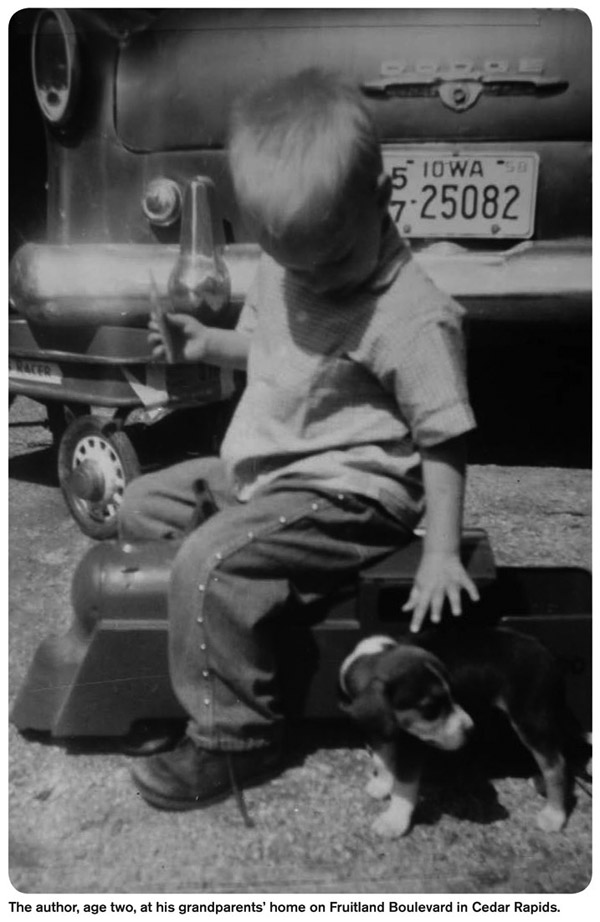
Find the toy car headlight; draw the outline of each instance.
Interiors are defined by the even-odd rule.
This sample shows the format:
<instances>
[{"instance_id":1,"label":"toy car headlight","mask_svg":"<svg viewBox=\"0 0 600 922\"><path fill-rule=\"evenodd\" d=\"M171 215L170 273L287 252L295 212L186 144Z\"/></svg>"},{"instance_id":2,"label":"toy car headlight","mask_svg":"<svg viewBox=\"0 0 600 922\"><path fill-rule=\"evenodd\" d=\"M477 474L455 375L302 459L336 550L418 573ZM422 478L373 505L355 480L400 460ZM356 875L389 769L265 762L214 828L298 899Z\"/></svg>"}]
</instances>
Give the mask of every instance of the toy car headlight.
<instances>
[{"instance_id":1,"label":"toy car headlight","mask_svg":"<svg viewBox=\"0 0 600 922\"><path fill-rule=\"evenodd\" d=\"M68 120L72 112L79 84L79 58L75 29L68 15L62 10L45 10L40 13L34 27L32 47L32 67L34 87L38 103L44 116L52 125L63 126Z\"/></svg>"}]
</instances>

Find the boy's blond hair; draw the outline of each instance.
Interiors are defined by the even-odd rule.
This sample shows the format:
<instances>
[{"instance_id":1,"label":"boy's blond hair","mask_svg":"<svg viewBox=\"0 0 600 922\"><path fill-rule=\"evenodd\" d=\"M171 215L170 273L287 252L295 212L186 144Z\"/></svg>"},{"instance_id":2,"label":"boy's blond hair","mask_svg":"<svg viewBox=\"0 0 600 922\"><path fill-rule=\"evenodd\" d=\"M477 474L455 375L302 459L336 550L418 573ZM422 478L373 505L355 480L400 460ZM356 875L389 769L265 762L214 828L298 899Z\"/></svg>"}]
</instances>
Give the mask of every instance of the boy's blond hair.
<instances>
[{"instance_id":1,"label":"boy's blond hair","mask_svg":"<svg viewBox=\"0 0 600 922\"><path fill-rule=\"evenodd\" d=\"M333 75L317 69L310 69L261 87L244 96L234 108L231 123L229 151L233 180L238 202L250 219L272 236L280 237L290 232L311 233L316 226L325 227L334 222L349 201L364 193L375 194L382 169L381 153L375 125L358 88Z\"/></svg>"}]
</instances>

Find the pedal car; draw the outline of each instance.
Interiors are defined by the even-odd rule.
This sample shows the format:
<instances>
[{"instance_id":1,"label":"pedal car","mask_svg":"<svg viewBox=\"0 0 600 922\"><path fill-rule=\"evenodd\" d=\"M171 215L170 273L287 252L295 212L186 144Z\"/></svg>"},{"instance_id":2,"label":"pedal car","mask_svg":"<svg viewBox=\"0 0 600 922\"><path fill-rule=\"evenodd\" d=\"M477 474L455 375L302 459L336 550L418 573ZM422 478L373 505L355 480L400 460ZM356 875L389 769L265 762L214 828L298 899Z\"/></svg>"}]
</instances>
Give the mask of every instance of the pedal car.
<instances>
[{"instance_id":1,"label":"pedal car","mask_svg":"<svg viewBox=\"0 0 600 922\"><path fill-rule=\"evenodd\" d=\"M239 91L263 78L317 65L341 70L360 84L380 129L385 164L394 184L391 215L438 286L461 300L473 321L494 325L503 320L589 320L591 301L591 26L578 10L391 10L52 9L19 11L11 21L11 245L9 337L10 396L24 395L45 405L58 453L58 477L68 505L80 528L95 538L113 537L122 489L141 467L130 423L146 426L181 407L223 406L236 395L233 379L215 368L167 365L150 361L145 328L153 309L189 310L210 324L233 325L259 255L239 216L228 173L225 146L228 111ZM44 128L35 135L27 116L33 113Z\"/></svg>"},{"instance_id":2,"label":"pedal car","mask_svg":"<svg viewBox=\"0 0 600 922\"><path fill-rule=\"evenodd\" d=\"M166 593L171 565L177 546L174 542L147 542L138 546L106 542L93 546L77 567L72 584L73 620L66 634L47 637L39 646L12 710L11 720L21 731L40 731L58 739L72 737L118 737L124 742L142 738L157 724L181 720L185 715L173 692L168 674ZM280 639L281 675L286 711L291 718L333 719L339 716L337 684L340 664L362 636L373 634L402 635L409 624L400 610L408 595L420 557L420 538L416 536L410 545L369 568L335 597L288 621ZM496 567L486 533L479 530L466 530L462 542L463 562L480 590L481 601L468 607L463 618L502 624L534 635L555 653L565 675L568 702L585 730L591 728L591 576L585 569Z\"/></svg>"}]
</instances>

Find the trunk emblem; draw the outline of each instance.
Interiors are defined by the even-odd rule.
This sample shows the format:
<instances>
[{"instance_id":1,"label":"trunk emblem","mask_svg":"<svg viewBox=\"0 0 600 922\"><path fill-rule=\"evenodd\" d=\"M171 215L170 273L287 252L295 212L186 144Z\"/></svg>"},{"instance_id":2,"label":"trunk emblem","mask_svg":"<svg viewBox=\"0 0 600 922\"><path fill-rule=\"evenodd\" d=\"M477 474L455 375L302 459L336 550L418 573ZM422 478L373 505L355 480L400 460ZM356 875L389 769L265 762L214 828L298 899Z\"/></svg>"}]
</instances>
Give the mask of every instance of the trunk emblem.
<instances>
[{"instance_id":1,"label":"trunk emblem","mask_svg":"<svg viewBox=\"0 0 600 922\"><path fill-rule=\"evenodd\" d=\"M542 59L519 59L515 73L511 68L510 62L505 60L486 60L480 70L476 68L474 62L467 60L451 62L445 69L433 60L420 60L411 66L402 61L384 61L381 65L381 77L363 82L361 88L365 95L377 98L395 98L438 97L444 106L460 113L474 106L482 95L495 96L554 95L565 91L570 84L559 76L542 76L545 64Z\"/></svg>"}]
</instances>

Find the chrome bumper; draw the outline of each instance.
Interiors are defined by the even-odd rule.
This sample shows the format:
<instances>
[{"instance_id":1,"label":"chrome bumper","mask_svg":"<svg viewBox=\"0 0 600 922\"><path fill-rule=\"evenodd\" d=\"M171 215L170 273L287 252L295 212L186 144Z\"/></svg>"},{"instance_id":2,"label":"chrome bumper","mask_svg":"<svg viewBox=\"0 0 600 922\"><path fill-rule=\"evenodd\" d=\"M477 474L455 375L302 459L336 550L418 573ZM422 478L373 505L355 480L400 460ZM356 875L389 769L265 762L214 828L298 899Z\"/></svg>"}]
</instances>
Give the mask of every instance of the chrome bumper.
<instances>
[{"instance_id":1,"label":"chrome bumper","mask_svg":"<svg viewBox=\"0 0 600 922\"><path fill-rule=\"evenodd\" d=\"M584 238L542 243L534 242L522 243L503 253L487 253L468 251L452 243L437 243L415 255L424 269L441 289L457 298L466 308L471 318L486 321L550 321L577 322L591 318L592 272L592 248L590 240Z\"/></svg>"},{"instance_id":2,"label":"chrome bumper","mask_svg":"<svg viewBox=\"0 0 600 922\"><path fill-rule=\"evenodd\" d=\"M11 305L29 321L42 324L68 326L97 326L104 325L141 327L147 324L153 295L167 303L169 299L169 283L180 254L178 245L49 245L28 243L18 250L11 261L9 275L9 296ZM238 245L222 249L226 264L225 279L219 276L223 305L220 319L226 326L233 309L241 307L255 270L258 258L258 247ZM209 269L205 278L208 285L213 281Z\"/></svg>"},{"instance_id":3,"label":"chrome bumper","mask_svg":"<svg viewBox=\"0 0 600 922\"><path fill-rule=\"evenodd\" d=\"M174 245L50 245L28 243L13 256L10 268L10 303L21 315L33 323L57 326L145 326L150 312L153 286L158 297L167 301L169 297L169 281L179 255L179 247ZM464 304L470 316L484 320L552 319L573 320L585 319L591 311L592 270L591 242L587 239L547 243L527 242L501 254L470 251L451 243L437 243L415 253L415 258L438 286ZM221 248L225 277L221 314L214 317L218 323L227 326L241 306L255 272L259 254L258 247L250 244L236 244Z\"/></svg>"}]
</instances>

